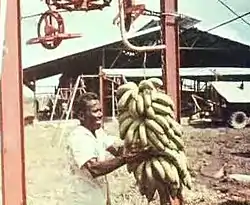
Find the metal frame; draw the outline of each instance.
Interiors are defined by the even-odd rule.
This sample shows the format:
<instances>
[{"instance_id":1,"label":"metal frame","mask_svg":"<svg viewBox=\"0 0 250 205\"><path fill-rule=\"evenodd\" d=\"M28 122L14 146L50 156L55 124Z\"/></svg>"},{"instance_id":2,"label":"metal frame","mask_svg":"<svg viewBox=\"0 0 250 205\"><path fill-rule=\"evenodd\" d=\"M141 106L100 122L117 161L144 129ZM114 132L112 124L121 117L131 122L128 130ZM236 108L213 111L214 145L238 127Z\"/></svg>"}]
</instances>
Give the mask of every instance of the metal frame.
<instances>
[{"instance_id":1,"label":"metal frame","mask_svg":"<svg viewBox=\"0 0 250 205\"><path fill-rule=\"evenodd\" d=\"M4 57L3 64L3 70L1 82L1 123L1 138L2 178L2 187L3 205L26 205L26 194L25 171L24 141L23 102L23 94L22 92L23 80L21 62L21 45L20 38L21 34L20 29L20 0L7 0L6 37L6 46L8 50Z\"/></svg>"},{"instance_id":2,"label":"metal frame","mask_svg":"<svg viewBox=\"0 0 250 205\"><path fill-rule=\"evenodd\" d=\"M181 106L180 97L180 87L179 70L180 64L179 55L179 28L176 16L179 17L177 13L177 7L178 3L177 0L161 0L161 12L164 14L162 20L163 27L162 31L163 37L163 44L154 46L136 46L130 43L126 34L125 24L124 15L125 17L123 0L118 0L120 23L120 27L121 37L124 44L127 48L140 52L154 51L159 50L163 50L163 57L162 59L165 65L163 67L163 77L165 92L169 94L173 99L175 106L175 114L176 118L180 123L180 104Z\"/></svg>"},{"instance_id":3,"label":"metal frame","mask_svg":"<svg viewBox=\"0 0 250 205\"><path fill-rule=\"evenodd\" d=\"M173 16L164 16L162 21L163 25L163 42L166 46L163 52L163 61L165 62L165 66L163 69L163 77L165 89L165 92L169 94L172 98L176 107L175 106L175 111L176 119L180 122L181 105L180 92L180 79L179 72L180 62L179 55L180 57L179 46L179 27L176 18ZM165 13L176 13L178 4L177 0L161 0L161 11Z\"/></svg>"},{"instance_id":4,"label":"metal frame","mask_svg":"<svg viewBox=\"0 0 250 205\"><path fill-rule=\"evenodd\" d=\"M4 58L4 69L1 82L1 94L2 104L1 108L2 114L1 126L2 132L2 151L2 183L3 205L26 204L25 168L24 151L24 140L23 115L22 104L23 100L22 89L22 84L23 80L21 63L20 20L20 0L7 0L7 19L6 44L8 51ZM179 66L178 37L178 25L176 22L175 15L166 15L176 13L177 9L177 0L161 0L161 10L166 14L163 19L164 25L163 33L165 37L164 40L164 44L169 46L165 46L160 49L164 49L164 61L169 63L163 68L164 74L163 76L165 89L172 97L176 105L176 114L178 121L180 117L180 112L179 75L178 70ZM104 98L106 91L105 92L104 76L100 68L99 76L100 80L100 94L101 104L104 105ZM182 195L170 201L172 205L182 204ZM127 38L123 36L123 42L136 50L137 48L125 41ZM149 48L144 48L143 51L150 50ZM123 0L119 0L120 4ZM120 26L124 26L122 22Z\"/></svg>"},{"instance_id":5,"label":"metal frame","mask_svg":"<svg viewBox=\"0 0 250 205\"><path fill-rule=\"evenodd\" d=\"M105 87L104 84L104 75L105 75L102 71L102 66L100 66L99 69L99 85L100 95L99 93L100 102L103 114L104 116L106 112L106 111L104 107L104 105L105 93L106 93L103 88ZM104 122L102 119L102 126L104 126Z\"/></svg>"}]
</instances>

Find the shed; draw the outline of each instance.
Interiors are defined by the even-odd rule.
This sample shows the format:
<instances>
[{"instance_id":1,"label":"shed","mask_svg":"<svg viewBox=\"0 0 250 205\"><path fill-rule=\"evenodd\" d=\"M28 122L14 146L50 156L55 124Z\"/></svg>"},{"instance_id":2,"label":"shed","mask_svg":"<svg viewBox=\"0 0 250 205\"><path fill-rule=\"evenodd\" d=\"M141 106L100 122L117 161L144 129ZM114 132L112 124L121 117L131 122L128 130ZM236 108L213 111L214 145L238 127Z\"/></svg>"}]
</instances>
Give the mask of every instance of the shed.
<instances>
[{"instance_id":1,"label":"shed","mask_svg":"<svg viewBox=\"0 0 250 205\"><path fill-rule=\"evenodd\" d=\"M211 82L212 87L216 90L218 94L222 97L229 103L250 103L250 91L249 93L250 87L250 81L238 82L233 82L220 81L216 82Z\"/></svg>"},{"instance_id":2,"label":"shed","mask_svg":"<svg viewBox=\"0 0 250 205\"><path fill-rule=\"evenodd\" d=\"M190 67L181 67L179 72L181 78L189 79L193 80L200 79L200 80L205 82L210 81L214 81L216 76L223 79L232 80L239 79L237 80L242 81L244 79L246 79L250 81L250 68L227 67ZM108 75L113 77L122 75L126 77L161 77L162 75L162 69L160 68L150 68L146 69L142 68L128 68L126 69L119 68L115 69L103 69L102 71Z\"/></svg>"}]
</instances>

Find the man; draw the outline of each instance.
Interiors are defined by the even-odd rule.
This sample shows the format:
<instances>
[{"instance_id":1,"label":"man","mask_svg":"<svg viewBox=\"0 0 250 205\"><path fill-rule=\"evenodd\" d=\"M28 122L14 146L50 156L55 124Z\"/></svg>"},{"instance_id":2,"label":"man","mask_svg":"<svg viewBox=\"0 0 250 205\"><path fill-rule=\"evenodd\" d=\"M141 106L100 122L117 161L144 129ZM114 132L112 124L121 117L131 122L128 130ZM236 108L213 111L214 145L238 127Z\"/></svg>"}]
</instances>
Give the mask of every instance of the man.
<instances>
[{"instance_id":1,"label":"man","mask_svg":"<svg viewBox=\"0 0 250 205\"><path fill-rule=\"evenodd\" d=\"M102 113L98 96L94 93L89 92L79 96L74 105L74 113L76 118L80 120L80 126L73 130L73 131L68 138L69 146L73 160L73 169L75 173L81 175L86 187L87 195L84 205L104 205L106 201L106 195L107 183L103 177L101 177L113 171L127 163L136 160L141 160L143 155L144 154L130 155L123 155L122 149L117 149L114 147L115 139L105 134L101 127L103 114Z\"/></svg>"}]
</instances>

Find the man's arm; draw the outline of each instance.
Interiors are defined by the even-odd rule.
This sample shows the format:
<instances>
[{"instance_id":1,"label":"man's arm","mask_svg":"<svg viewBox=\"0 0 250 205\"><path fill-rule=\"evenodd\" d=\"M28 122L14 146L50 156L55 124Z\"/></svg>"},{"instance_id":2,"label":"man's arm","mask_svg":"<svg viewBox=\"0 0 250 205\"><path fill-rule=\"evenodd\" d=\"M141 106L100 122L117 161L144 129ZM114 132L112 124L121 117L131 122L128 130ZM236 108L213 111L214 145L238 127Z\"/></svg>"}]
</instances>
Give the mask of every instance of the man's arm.
<instances>
[{"instance_id":1,"label":"man's arm","mask_svg":"<svg viewBox=\"0 0 250 205\"><path fill-rule=\"evenodd\" d=\"M147 160L150 155L146 154L148 153L144 151L137 153L131 153L126 155L122 155L117 157L111 158L104 161L97 161L97 159L95 158L93 158L84 164L84 167L86 167L92 175L94 177L96 177L104 175L109 173L124 165L128 163L136 162L140 162L143 160Z\"/></svg>"},{"instance_id":2,"label":"man's arm","mask_svg":"<svg viewBox=\"0 0 250 205\"><path fill-rule=\"evenodd\" d=\"M121 157L116 157L103 161L98 161L96 160L98 159L94 158L85 163L84 167L86 167L92 175L94 177L102 176L103 175L107 174L124 165L126 162L125 158L120 156Z\"/></svg>"}]
</instances>

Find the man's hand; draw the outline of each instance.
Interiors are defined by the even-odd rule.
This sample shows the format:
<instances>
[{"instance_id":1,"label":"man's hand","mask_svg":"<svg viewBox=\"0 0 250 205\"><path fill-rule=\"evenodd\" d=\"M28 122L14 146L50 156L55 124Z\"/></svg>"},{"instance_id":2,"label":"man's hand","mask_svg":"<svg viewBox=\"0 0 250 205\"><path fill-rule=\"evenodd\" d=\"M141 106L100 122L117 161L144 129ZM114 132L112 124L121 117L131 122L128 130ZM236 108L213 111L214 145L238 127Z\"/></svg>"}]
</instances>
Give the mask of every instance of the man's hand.
<instances>
[{"instance_id":1,"label":"man's hand","mask_svg":"<svg viewBox=\"0 0 250 205\"><path fill-rule=\"evenodd\" d=\"M124 151L124 146L119 146L117 149L117 154L118 156L122 156Z\"/></svg>"},{"instance_id":2,"label":"man's hand","mask_svg":"<svg viewBox=\"0 0 250 205\"><path fill-rule=\"evenodd\" d=\"M131 151L123 155L123 157L126 163L138 162L149 159L151 156L150 152L148 150L132 151L131 149Z\"/></svg>"},{"instance_id":3,"label":"man's hand","mask_svg":"<svg viewBox=\"0 0 250 205\"><path fill-rule=\"evenodd\" d=\"M107 148L108 153L109 152L113 155L117 157L120 156L122 156L124 151L124 147L122 146L117 147L111 146Z\"/></svg>"}]
</instances>

